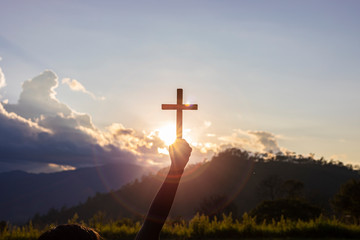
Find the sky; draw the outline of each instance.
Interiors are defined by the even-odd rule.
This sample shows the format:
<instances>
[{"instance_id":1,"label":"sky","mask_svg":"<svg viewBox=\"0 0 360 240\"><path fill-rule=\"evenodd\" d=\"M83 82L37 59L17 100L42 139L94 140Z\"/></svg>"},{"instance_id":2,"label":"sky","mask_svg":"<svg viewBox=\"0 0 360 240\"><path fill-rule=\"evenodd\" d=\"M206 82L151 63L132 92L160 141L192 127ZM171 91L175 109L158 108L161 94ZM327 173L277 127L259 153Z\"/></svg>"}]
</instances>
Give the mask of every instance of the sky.
<instances>
[{"instance_id":1,"label":"sky","mask_svg":"<svg viewBox=\"0 0 360 240\"><path fill-rule=\"evenodd\" d=\"M176 103L176 88L184 88L184 102L199 104L199 111L184 111L184 137L193 147L192 162L202 161L228 147L237 147L254 152L292 152L306 156L314 152L316 158L339 160L347 164L360 164L360 25L360 2L348 0L286 1L112 1L81 1L1 0L0 6L0 172L19 170L37 173L58 171L122 161L140 164L154 169L168 165L167 146L175 133L175 111L161 111L161 103Z\"/></svg>"}]
</instances>

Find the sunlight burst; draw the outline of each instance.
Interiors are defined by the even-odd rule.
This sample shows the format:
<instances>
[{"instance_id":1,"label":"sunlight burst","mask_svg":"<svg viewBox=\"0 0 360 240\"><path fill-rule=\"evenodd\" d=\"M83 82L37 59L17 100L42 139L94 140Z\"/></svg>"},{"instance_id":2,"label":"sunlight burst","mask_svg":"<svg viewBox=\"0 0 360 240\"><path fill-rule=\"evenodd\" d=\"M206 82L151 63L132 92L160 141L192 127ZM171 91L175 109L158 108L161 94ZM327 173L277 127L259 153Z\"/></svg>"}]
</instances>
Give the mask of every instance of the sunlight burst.
<instances>
[{"instance_id":1,"label":"sunlight burst","mask_svg":"<svg viewBox=\"0 0 360 240\"><path fill-rule=\"evenodd\" d=\"M159 131L159 137L164 141L166 145L170 145L175 142L176 138L176 129L175 125L172 125L170 124L160 128Z\"/></svg>"}]
</instances>

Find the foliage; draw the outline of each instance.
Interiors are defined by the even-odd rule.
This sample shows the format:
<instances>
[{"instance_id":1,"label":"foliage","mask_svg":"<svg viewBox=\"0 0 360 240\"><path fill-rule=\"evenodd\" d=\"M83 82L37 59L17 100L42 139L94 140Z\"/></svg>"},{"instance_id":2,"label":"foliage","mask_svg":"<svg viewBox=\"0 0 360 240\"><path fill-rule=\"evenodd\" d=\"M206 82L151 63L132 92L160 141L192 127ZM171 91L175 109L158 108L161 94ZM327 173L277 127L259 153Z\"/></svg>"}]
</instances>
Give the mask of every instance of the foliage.
<instances>
[{"instance_id":1,"label":"foliage","mask_svg":"<svg viewBox=\"0 0 360 240\"><path fill-rule=\"evenodd\" d=\"M272 238L295 238L319 237L324 238L328 237L335 238L360 238L360 226L352 224L345 224L334 218L326 218L322 216L308 221L296 220L292 220L282 217L278 220L264 221L258 224L255 218L245 213L240 220L234 220L231 214L224 215L220 218L214 217L211 221L208 216L197 214L188 222L184 220L171 221L167 221L161 234L161 239L219 239L258 238L263 238L267 237ZM141 226L140 222L134 222L128 219L117 221L104 222L101 213L91 219L91 223L80 223L91 227L97 230L104 239L114 240L127 239L133 239ZM40 234L53 226L52 224L44 228L34 227L31 222L27 225L21 227L9 225L0 235L0 240L34 240L38 238ZM74 216L69 222L78 222L79 216Z\"/></svg>"},{"instance_id":2,"label":"foliage","mask_svg":"<svg viewBox=\"0 0 360 240\"><path fill-rule=\"evenodd\" d=\"M230 213L236 216L237 214L237 208L236 206L228 197L224 195L220 195L216 194L204 199L200 205L199 209L196 211L198 212L205 215L210 217L211 220L215 217L219 218L224 214L228 215Z\"/></svg>"},{"instance_id":3,"label":"foliage","mask_svg":"<svg viewBox=\"0 0 360 240\"><path fill-rule=\"evenodd\" d=\"M331 202L334 209L336 211L342 215L343 217L345 216L349 216L356 222L354 223L360 224L360 180L357 180L353 179L342 185L339 191L334 197Z\"/></svg>"},{"instance_id":4,"label":"foliage","mask_svg":"<svg viewBox=\"0 0 360 240\"><path fill-rule=\"evenodd\" d=\"M274 219L277 221L284 217L291 220L298 220L308 221L317 217L321 214L321 209L315 206L314 206L303 200L297 199L291 199L280 199L272 201L265 201L261 203L261 204L251 211L251 215L256 217L259 222L266 220L268 221Z\"/></svg>"},{"instance_id":5,"label":"foliage","mask_svg":"<svg viewBox=\"0 0 360 240\"><path fill-rule=\"evenodd\" d=\"M291 179L284 181L280 176L276 175L270 175L262 180L260 184L258 185L257 189L257 193L260 198L266 200L274 200L282 198L295 199L299 199L303 197L304 193L304 184L300 181Z\"/></svg>"},{"instance_id":6,"label":"foliage","mask_svg":"<svg viewBox=\"0 0 360 240\"><path fill-rule=\"evenodd\" d=\"M0 221L0 233L4 232L8 227L8 223L5 221Z\"/></svg>"},{"instance_id":7,"label":"foliage","mask_svg":"<svg viewBox=\"0 0 360 240\"><path fill-rule=\"evenodd\" d=\"M283 183L283 180L277 175L271 175L266 178L262 180L257 189L258 193L258 194L261 198L266 199L274 200L281 197L281 187Z\"/></svg>"},{"instance_id":8,"label":"foliage","mask_svg":"<svg viewBox=\"0 0 360 240\"><path fill-rule=\"evenodd\" d=\"M298 199L302 197L303 195L304 185L302 182L295 180L291 179L286 181L282 184L282 193L284 198L293 199Z\"/></svg>"},{"instance_id":9,"label":"foliage","mask_svg":"<svg viewBox=\"0 0 360 240\"><path fill-rule=\"evenodd\" d=\"M207 215L220 217L223 212L228 213L232 212L234 217L239 217L245 212L249 212L257 206L264 200L274 200L283 198L298 199L306 199L322 208L326 212L330 213L331 209L329 202L341 185L352 178L359 179L359 174L355 167L349 167L338 161L326 161L323 157L318 160L314 159L314 153L306 157L294 153L278 154L269 154L251 153L235 148L230 148L215 155L211 161L206 161L189 166L186 170L178 190L172 211L170 216L181 216L189 220L198 211ZM52 209L45 215L38 215L32 218L34 224L45 224L49 222L64 223L78 213L82 220L87 221L99 212L103 212L105 221L111 220L115 221L121 218L128 218L140 221L142 215L146 214L147 210L163 179L166 168L158 173L146 175L123 186L118 190L107 193L99 193L90 197L84 202L75 206L59 209ZM211 213L214 209L211 205L216 202L213 196L224 196L232 201L225 206L231 210L223 209Z\"/></svg>"}]
</instances>

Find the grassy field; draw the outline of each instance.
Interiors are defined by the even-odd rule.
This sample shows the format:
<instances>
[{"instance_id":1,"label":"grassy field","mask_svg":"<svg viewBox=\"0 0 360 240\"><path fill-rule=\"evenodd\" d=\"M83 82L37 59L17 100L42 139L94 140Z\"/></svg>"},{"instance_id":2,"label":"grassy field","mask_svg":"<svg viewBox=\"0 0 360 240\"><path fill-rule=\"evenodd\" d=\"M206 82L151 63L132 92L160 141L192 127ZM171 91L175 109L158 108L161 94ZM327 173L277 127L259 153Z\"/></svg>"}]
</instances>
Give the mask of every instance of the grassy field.
<instances>
[{"instance_id":1,"label":"grassy field","mask_svg":"<svg viewBox=\"0 0 360 240\"><path fill-rule=\"evenodd\" d=\"M176 221L168 221L164 227L161 235L161 239L238 239L285 239L347 239L351 238L356 239L360 239L360 225L346 224L334 218L331 219L322 217L306 222L300 221L291 221L284 219L278 221L264 222L260 224L246 214L245 213L241 220L234 220L231 216L225 216L220 220L216 219L210 220L209 217L202 215L196 215L189 221L180 220ZM112 240L133 239L140 228L141 224L138 222L134 223L130 220L124 221L125 220L105 222L103 220L94 218L87 223L82 222L78 222L78 217L76 216L68 221L71 223L77 223L89 226L97 230L105 239ZM54 226L55 225L49 225L44 228L35 227L30 223L25 226L7 226L0 234L0 240L24 240L37 239L42 232Z\"/></svg>"}]
</instances>

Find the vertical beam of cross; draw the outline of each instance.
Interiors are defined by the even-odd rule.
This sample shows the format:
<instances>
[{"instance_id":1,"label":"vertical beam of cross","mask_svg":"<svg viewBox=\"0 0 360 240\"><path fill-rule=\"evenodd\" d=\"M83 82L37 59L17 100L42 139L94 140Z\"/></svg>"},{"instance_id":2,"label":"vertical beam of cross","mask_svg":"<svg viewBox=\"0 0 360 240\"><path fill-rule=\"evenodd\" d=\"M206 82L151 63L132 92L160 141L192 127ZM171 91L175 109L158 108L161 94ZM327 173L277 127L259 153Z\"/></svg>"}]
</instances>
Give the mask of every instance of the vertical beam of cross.
<instances>
[{"instance_id":1,"label":"vertical beam of cross","mask_svg":"<svg viewBox=\"0 0 360 240\"><path fill-rule=\"evenodd\" d=\"M162 110L176 110L176 135L178 139L181 139L182 137L182 110L196 110L198 109L198 105L196 104L183 104L183 89L177 89L177 104L162 104Z\"/></svg>"},{"instance_id":2,"label":"vertical beam of cross","mask_svg":"<svg viewBox=\"0 0 360 240\"><path fill-rule=\"evenodd\" d=\"M182 137L182 109L181 107L183 103L183 89L177 89L177 106L178 106L176 110L176 134L177 138L181 139Z\"/></svg>"}]
</instances>

